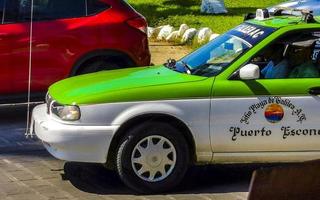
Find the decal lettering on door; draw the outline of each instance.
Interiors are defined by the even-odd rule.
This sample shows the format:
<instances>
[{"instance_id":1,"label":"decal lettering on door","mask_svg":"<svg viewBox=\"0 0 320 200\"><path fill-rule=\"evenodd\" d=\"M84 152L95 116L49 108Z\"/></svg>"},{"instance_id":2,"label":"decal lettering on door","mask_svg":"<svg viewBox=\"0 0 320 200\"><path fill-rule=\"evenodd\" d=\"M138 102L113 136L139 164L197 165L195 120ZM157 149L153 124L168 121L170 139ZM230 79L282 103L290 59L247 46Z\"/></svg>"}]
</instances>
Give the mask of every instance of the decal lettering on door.
<instances>
[{"instance_id":1,"label":"decal lettering on door","mask_svg":"<svg viewBox=\"0 0 320 200\"><path fill-rule=\"evenodd\" d=\"M230 127L230 129L229 130L232 135L232 141L236 141L240 135L240 137L250 137L265 136L269 136L273 133L272 132L271 130L268 130L264 127L260 129L254 130L244 130L238 127Z\"/></svg>"},{"instance_id":2,"label":"decal lettering on door","mask_svg":"<svg viewBox=\"0 0 320 200\"><path fill-rule=\"evenodd\" d=\"M283 105L291 110L291 115L295 117L296 117L296 122L300 123L301 125L305 120L306 122L306 116L302 109L292 103L290 99L286 99L279 97L270 97L257 103L256 103L249 106L248 111L246 111L240 119L240 123L245 124L250 124L250 120L259 110L266 109L265 112L265 116L268 122L272 123L276 123L282 120L283 117L285 113L282 107Z\"/></svg>"},{"instance_id":3,"label":"decal lettering on door","mask_svg":"<svg viewBox=\"0 0 320 200\"><path fill-rule=\"evenodd\" d=\"M296 105L289 99L284 98L280 97L270 97L260 101L249 106L247 111L243 114L239 121L242 124L246 125L250 125L250 120L258 113L263 113L266 123L275 124L282 122L285 115L288 115L295 118L296 123L301 124L308 119L307 118L303 110ZM231 126L228 131L231 133L231 140L235 141L241 137L267 137L272 135L272 130L265 127L258 129L248 129L242 128L235 126ZM307 136L320 135L320 130L314 129L295 129L288 126L282 126L278 132L281 132L283 135L282 139L286 139L290 136ZM284 108L288 108L286 113Z\"/></svg>"}]
</instances>

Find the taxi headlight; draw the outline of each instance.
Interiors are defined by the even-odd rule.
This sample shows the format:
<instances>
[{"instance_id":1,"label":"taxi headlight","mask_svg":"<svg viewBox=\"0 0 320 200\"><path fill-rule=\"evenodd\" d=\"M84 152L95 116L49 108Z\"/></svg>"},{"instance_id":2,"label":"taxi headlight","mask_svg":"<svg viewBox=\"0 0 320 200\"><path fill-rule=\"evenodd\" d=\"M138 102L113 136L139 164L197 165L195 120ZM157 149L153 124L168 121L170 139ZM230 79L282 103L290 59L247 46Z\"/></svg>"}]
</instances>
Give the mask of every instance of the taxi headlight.
<instances>
[{"instance_id":1,"label":"taxi headlight","mask_svg":"<svg viewBox=\"0 0 320 200\"><path fill-rule=\"evenodd\" d=\"M52 113L53 113L63 120L68 121L74 121L79 120L81 116L80 109L78 106L62 105L54 105L52 108Z\"/></svg>"}]
</instances>

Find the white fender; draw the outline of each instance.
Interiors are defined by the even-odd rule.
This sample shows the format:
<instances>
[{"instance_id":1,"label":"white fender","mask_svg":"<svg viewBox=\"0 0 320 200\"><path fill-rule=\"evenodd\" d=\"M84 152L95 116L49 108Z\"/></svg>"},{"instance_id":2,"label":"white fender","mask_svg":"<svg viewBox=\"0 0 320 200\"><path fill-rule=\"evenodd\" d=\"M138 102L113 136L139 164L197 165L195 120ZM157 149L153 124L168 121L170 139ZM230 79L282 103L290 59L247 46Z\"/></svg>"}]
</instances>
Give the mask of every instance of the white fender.
<instances>
[{"instance_id":1,"label":"white fender","mask_svg":"<svg viewBox=\"0 0 320 200\"><path fill-rule=\"evenodd\" d=\"M113 124L122 124L129 120L142 115L147 114L154 113L171 115L171 116L175 117L183 122L183 120L178 116L182 116L185 114L184 111L167 103L151 103L149 104L140 104L134 105L128 108L122 112L116 117L112 123Z\"/></svg>"}]
</instances>

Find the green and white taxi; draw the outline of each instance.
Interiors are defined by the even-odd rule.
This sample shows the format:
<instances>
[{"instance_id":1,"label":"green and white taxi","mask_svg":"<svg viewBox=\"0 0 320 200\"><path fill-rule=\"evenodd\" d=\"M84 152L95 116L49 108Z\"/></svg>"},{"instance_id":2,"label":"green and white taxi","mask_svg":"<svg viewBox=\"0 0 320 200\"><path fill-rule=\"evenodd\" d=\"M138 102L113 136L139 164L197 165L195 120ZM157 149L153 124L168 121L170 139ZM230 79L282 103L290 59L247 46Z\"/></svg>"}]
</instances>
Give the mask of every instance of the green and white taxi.
<instances>
[{"instance_id":1,"label":"green and white taxi","mask_svg":"<svg viewBox=\"0 0 320 200\"><path fill-rule=\"evenodd\" d=\"M254 19L249 20L220 36L216 39L178 61L171 60L165 65L100 72L71 78L58 82L50 87L45 104L37 106L33 112L34 131L49 152L57 158L68 161L102 163L116 170L126 185L139 192L148 193L167 191L178 185L184 176L188 167L195 164L275 162L290 162L303 161L320 158L320 73L320 23L308 12L303 17L285 16L264 17L259 15Z\"/></svg>"}]
</instances>

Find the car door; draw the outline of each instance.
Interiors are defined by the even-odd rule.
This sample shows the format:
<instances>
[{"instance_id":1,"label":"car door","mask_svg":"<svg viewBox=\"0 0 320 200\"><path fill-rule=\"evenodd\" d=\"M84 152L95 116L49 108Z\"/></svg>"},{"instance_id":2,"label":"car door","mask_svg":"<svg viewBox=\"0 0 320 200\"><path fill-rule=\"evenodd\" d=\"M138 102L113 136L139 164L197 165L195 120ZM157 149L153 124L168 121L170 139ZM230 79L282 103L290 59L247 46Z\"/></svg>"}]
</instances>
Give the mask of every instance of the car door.
<instances>
[{"instance_id":1,"label":"car door","mask_svg":"<svg viewBox=\"0 0 320 200\"><path fill-rule=\"evenodd\" d=\"M18 23L18 8L19 2L16 0L1 0L0 2L2 19L1 17L0 34L0 66L1 70L0 77L0 95L5 95L5 96L17 93L19 91L25 91L27 87L20 88L20 90L16 90L14 86L18 81L22 81L21 77L16 77L16 71L22 69L17 66L23 66L27 70L28 62L29 30L29 23ZM21 73L26 75L26 70Z\"/></svg>"},{"instance_id":2,"label":"car door","mask_svg":"<svg viewBox=\"0 0 320 200\"><path fill-rule=\"evenodd\" d=\"M5 12L3 15L2 24L0 28L0 32L3 34L3 38L1 60L5 63L2 67L7 69L7 74L11 74L7 77L7 81L9 78L11 82L10 94L14 95L19 94L26 93L28 89L29 61L29 55L30 33L30 16L28 20L28 17L21 15L27 11L25 10L28 5L22 4L23 0L5 0Z\"/></svg>"},{"instance_id":3,"label":"car door","mask_svg":"<svg viewBox=\"0 0 320 200\"><path fill-rule=\"evenodd\" d=\"M46 0L41 1L33 1L33 14L32 51L31 90L33 96L44 94L49 86L55 82L69 76L77 58L84 53L88 49L98 43L99 37L92 37L96 40L86 40L88 36L96 35L95 26L90 25L90 19L84 17L89 16L91 9L87 6L88 0L70 0L66 1ZM29 22L31 14L31 0L14 0L17 4L18 21L15 25L23 27L24 34L17 35L16 41L22 41L18 43L21 46L15 55L20 57L14 59L15 64L13 86L13 90L17 92L27 92L29 77L29 48L30 24Z\"/></svg>"},{"instance_id":4,"label":"car door","mask_svg":"<svg viewBox=\"0 0 320 200\"><path fill-rule=\"evenodd\" d=\"M80 34L85 35L82 28L88 20L85 19L86 13L86 0L70 0L66 1L48 0L43 1L34 1L34 12L33 35L34 42L33 49L33 77L32 90L38 92L43 92L47 90L48 86L61 79L66 78L70 75L71 69L75 63L75 56L78 56L78 50L79 52L81 42L86 42L85 40L81 41L79 37L76 37Z\"/></svg>"},{"instance_id":5,"label":"car door","mask_svg":"<svg viewBox=\"0 0 320 200\"><path fill-rule=\"evenodd\" d=\"M7 34L5 28L3 28L3 18L4 10L5 0L0 0L0 14L2 17L0 28L0 75L0 94L1 96L11 91L11 81L12 71L10 67L9 68L10 63L8 54L8 41L6 40Z\"/></svg>"},{"instance_id":6,"label":"car door","mask_svg":"<svg viewBox=\"0 0 320 200\"><path fill-rule=\"evenodd\" d=\"M81 17L86 16L85 0L60 1L52 0L45 0L41 1L33 1L32 45L31 80L31 92L33 96L39 94L40 96L46 92L48 87L53 83L66 77L70 74L71 68L74 63L77 47L80 41L76 36L73 37L72 33L79 32L79 28L83 23ZM15 23L11 25L17 27L11 30L18 30L21 32L13 34L11 43L15 48L11 55L12 60L11 64L14 64L13 75L13 83L12 90L16 93L25 93L28 91L29 73L29 53L30 29L31 7L31 0L13 0L15 7L16 18ZM80 23L73 23L76 21Z\"/></svg>"},{"instance_id":7,"label":"car door","mask_svg":"<svg viewBox=\"0 0 320 200\"><path fill-rule=\"evenodd\" d=\"M213 150L217 156L217 160L240 162L261 161L282 161L295 160L300 153L308 152L308 156L312 156L314 151L320 151L320 123L318 122L320 107L320 99L319 95L320 81L319 75L310 77L300 77L262 78L255 80L242 80L236 75L237 71L233 74L221 76L224 78L217 77L213 87L213 92L214 96L211 102L211 141ZM314 59L318 53L317 45L313 44L313 49L309 59ZM319 33L313 30L307 32L315 36L319 37ZM293 72L294 66L288 65L289 69L288 76ZM291 60L297 59L297 54L292 54ZM277 152L278 156L270 157L272 152ZM242 65L252 62L253 56L250 61ZM274 47L270 51L277 51ZM251 153L249 156L244 153ZM316 69L319 70L319 64ZM298 35L301 33L293 33Z\"/></svg>"}]
</instances>

